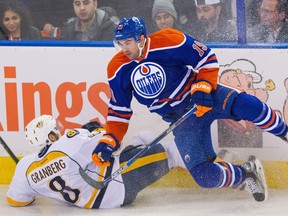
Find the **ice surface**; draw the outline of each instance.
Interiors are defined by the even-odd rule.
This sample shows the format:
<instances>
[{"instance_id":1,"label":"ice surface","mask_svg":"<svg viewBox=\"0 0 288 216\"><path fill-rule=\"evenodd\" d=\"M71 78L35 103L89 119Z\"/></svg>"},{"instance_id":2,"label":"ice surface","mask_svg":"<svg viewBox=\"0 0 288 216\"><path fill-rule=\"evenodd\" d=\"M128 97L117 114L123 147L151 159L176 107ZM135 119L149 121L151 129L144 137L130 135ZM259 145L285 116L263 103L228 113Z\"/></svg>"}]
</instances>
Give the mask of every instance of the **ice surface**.
<instances>
[{"instance_id":1,"label":"ice surface","mask_svg":"<svg viewBox=\"0 0 288 216\"><path fill-rule=\"evenodd\" d=\"M142 191L138 196L133 205L115 209L82 209L59 203L55 201L46 198L40 197L30 206L26 207L11 207L6 204L5 197L7 186L0 186L0 215L34 216L49 215L77 216L81 215L114 216L132 216L136 215L163 216L219 216L252 216L256 215L267 216L288 216L288 190L269 190L269 198L267 202L257 203L248 192L229 189L218 189L166 188L148 188Z\"/></svg>"}]
</instances>

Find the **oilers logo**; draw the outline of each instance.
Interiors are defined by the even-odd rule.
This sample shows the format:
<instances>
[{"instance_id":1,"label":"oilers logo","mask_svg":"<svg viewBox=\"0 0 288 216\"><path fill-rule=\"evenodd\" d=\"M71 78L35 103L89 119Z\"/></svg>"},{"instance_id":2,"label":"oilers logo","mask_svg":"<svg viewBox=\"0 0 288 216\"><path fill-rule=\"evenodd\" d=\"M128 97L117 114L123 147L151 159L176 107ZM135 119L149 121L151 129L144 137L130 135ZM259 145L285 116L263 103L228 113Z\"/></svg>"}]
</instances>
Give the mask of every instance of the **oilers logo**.
<instances>
[{"instance_id":1,"label":"oilers logo","mask_svg":"<svg viewBox=\"0 0 288 216\"><path fill-rule=\"evenodd\" d=\"M137 66L132 73L131 80L131 82L133 86L136 93L145 98L152 98L156 97L161 93L165 86L166 82L166 75L162 67L159 65L155 63L150 62L146 62Z\"/></svg>"}]
</instances>

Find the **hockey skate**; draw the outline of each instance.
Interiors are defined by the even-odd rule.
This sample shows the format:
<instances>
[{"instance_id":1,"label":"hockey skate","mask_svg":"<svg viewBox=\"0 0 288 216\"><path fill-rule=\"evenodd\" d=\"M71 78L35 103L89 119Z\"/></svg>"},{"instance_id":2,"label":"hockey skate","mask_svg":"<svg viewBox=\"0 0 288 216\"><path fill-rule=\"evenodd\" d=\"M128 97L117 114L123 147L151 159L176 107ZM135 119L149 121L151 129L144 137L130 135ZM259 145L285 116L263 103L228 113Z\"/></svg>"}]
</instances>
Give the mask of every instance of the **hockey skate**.
<instances>
[{"instance_id":1,"label":"hockey skate","mask_svg":"<svg viewBox=\"0 0 288 216\"><path fill-rule=\"evenodd\" d=\"M287 134L284 136L280 137L281 139L288 143L288 138L287 137L288 135Z\"/></svg>"},{"instance_id":2,"label":"hockey skate","mask_svg":"<svg viewBox=\"0 0 288 216\"><path fill-rule=\"evenodd\" d=\"M268 190L264 173L264 170L261 163L259 159L258 159L254 156L249 156L248 161L242 165L246 173L246 177L244 182L240 186L240 188L245 186L245 189L252 194L255 200L259 202L264 201L268 199Z\"/></svg>"}]
</instances>

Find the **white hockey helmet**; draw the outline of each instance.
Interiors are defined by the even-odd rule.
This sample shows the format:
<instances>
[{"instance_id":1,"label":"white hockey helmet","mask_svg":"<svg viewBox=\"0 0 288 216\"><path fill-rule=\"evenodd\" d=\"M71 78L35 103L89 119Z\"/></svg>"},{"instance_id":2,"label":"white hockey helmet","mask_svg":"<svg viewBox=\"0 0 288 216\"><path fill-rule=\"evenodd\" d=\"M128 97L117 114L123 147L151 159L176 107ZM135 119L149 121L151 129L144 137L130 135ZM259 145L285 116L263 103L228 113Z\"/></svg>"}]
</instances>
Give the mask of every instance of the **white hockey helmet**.
<instances>
[{"instance_id":1,"label":"white hockey helmet","mask_svg":"<svg viewBox=\"0 0 288 216\"><path fill-rule=\"evenodd\" d=\"M26 141L27 139L28 143L36 147L40 147L40 148L48 144L52 144L55 140L51 140L49 137L49 133L50 135L52 131L54 135L61 136L61 134L59 128L58 128L56 119L50 115L41 115L41 116L34 119L30 122L27 125L25 129Z\"/></svg>"}]
</instances>

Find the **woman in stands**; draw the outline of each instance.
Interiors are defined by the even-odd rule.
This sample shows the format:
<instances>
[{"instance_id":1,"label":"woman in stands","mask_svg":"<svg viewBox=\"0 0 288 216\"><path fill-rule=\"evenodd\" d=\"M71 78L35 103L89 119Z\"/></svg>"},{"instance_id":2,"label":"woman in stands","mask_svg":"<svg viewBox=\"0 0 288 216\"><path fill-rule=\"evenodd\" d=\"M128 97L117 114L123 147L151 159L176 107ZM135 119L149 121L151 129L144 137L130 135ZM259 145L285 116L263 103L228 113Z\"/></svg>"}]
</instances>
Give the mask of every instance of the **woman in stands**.
<instances>
[{"instance_id":1,"label":"woman in stands","mask_svg":"<svg viewBox=\"0 0 288 216\"><path fill-rule=\"evenodd\" d=\"M37 40L41 39L41 35L39 30L33 26L31 21L29 12L27 8L20 2L16 0L7 0L4 2L1 1L0 6L0 28L4 35L3 39L12 40Z\"/></svg>"}]
</instances>

